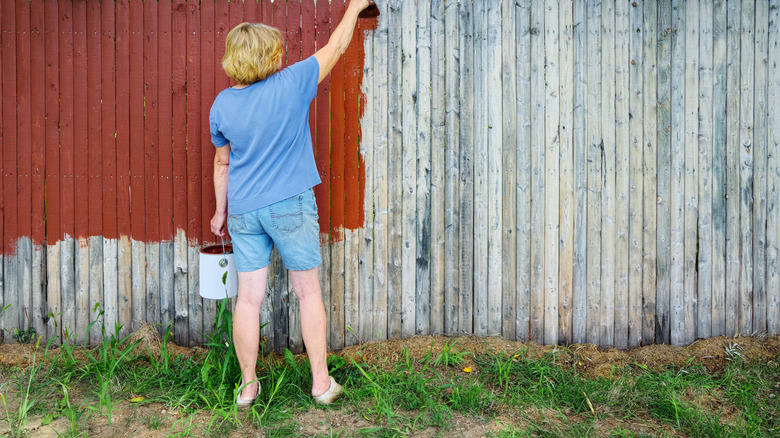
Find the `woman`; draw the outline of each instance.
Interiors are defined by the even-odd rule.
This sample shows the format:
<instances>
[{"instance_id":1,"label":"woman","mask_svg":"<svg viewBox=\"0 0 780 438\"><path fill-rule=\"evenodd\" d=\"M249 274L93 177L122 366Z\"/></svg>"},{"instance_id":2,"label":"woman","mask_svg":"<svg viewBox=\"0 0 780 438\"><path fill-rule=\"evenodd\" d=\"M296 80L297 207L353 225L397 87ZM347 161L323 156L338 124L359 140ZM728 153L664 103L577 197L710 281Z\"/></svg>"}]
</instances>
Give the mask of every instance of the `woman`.
<instances>
[{"instance_id":1,"label":"woman","mask_svg":"<svg viewBox=\"0 0 780 438\"><path fill-rule=\"evenodd\" d=\"M332 34L327 44L312 56L281 71L282 42L279 30L260 24L241 23L228 33L222 65L225 73L238 84L223 91L216 97L210 112L210 132L216 149L214 173L216 211L211 221L211 231L220 236L224 235L226 226L232 237L238 276L238 298L234 314L233 333L235 347L242 374L241 389L235 401L240 408L250 406L257 397L260 390L255 369L258 351L260 310L266 287L271 250L275 244L289 272L293 290L299 299L303 340L310 360L313 382L311 393L317 403L330 404L341 394L342 388L328 373L326 361L326 317L319 284L318 267L321 263L316 205L312 189L320 180L313 155L308 110L319 83L328 75L350 42L358 15L368 4L368 0L351 0L343 19Z\"/></svg>"}]
</instances>

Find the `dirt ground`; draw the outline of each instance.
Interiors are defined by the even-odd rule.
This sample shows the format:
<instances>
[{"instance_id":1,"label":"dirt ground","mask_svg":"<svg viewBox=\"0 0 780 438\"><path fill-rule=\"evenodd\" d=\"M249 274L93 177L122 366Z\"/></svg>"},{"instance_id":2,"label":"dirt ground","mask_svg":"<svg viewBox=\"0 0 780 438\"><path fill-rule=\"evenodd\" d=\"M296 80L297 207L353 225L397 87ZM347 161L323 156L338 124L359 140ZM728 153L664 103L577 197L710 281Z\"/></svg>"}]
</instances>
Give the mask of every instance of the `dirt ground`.
<instances>
[{"instance_id":1,"label":"dirt ground","mask_svg":"<svg viewBox=\"0 0 780 438\"><path fill-rule=\"evenodd\" d=\"M445 348L476 353L489 351L514 355L520 353L527 357L548 357L561 367L574 368L582 376L613 378L615 370L620 370L625 363L657 369L671 365L682 366L691 361L702 363L710 372L718 372L727 365L726 348L736 348L748 359L774 360L780 352L780 336L720 337L697 341L688 346L651 345L630 350L601 349L591 345L545 346L530 342L513 342L501 338L455 337L436 337L425 336L351 346L332 354L392 370L407 348L410 356L420 360L430 353L434 358ZM205 412L189 417L160 403L135 404L123 399L114 406L111 427L103 415L90 415L85 432L89 437L162 437L188 431L194 436L205 436L211 420L209 413ZM518 411L499 407L489 418L453 413L450 429L445 432L437 429L416 430L412 435L423 437L446 436L478 437L509 428L523 428L526 419L551 422L577 421L576 416L568 414L564 421L558 411L543 412L536 410ZM354 431L378 426L360 413L343 409L312 409L290 413L298 425L297 430L286 430L285 434L302 436L350 434ZM618 427L636 434L676 436L675 431L662 424L639 418L611 425L611 418L595 423L596 430L610 431ZM28 366L34 350L32 345L0 344L0 364L7 368ZM31 437L55 437L66 432L70 421L61 417L46 425L42 424L43 414L28 419L28 430ZM146 327L133 335L133 339L141 339L141 351L147 350L153 355L159 355L161 343L154 329ZM273 436L272 430L260 431L247 427L222 425L221 437ZM193 356L204 350L167 345L171 355ZM462 369L468 365L476 374L481 371L470 358L454 372L464 374ZM0 422L0 436L10 433L6 422ZM0 382L7 378L0 369ZM9 408L18 403L10 402Z\"/></svg>"}]
</instances>

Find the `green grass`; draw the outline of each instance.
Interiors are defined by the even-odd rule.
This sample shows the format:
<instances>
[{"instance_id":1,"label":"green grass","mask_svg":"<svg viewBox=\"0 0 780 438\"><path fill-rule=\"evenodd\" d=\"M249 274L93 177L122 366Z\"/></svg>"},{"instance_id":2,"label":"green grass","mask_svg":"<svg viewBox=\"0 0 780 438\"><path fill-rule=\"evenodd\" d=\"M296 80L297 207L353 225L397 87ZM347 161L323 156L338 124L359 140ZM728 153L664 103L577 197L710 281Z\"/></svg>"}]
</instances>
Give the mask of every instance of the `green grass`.
<instances>
[{"instance_id":1,"label":"green grass","mask_svg":"<svg viewBox=\"0 0 780 438\"><path fill-rule=\"evenodd\" d=\"M237 430L261 432L269 436L299 436L301 414L315 408L361 419L360 425L350 429L331 427L315 436L362 436L381 437L412 436L434 427L440 437L460 433L460 422L467 418L475 424L490 424L481 433L494 437L627 437L672 436L705 437L768 437L780 435L780 358L768 361L746 360L735 344L723 352L731 360L721 372L709 373L701 364L690 362L681 367L668 366L657 371L633 363L614 368L610 378L586 378L559 358L572 353L562 347L543 357L531 357L526 349L509 354L486 351L467 352L450 342L437 352L432 348L422 357L413 357L407 348L393 362L388 356L370 364L338 356L329 357L330 373L346 387L346 396L332 407L315 406L310 396L311 378L307 359L290 354L263 356L258 363L261 396L249 411L238 411L233 403L238 389L238 363L233 349L229 305L219 304L216 332L208 334L206 353L192 358L172 357L164 343L159 359L119 336L121 327L106 328L99 308L95 322L102 330L103 342L87 351L66 334L63 344L39 346L26 369L0 369L5 381L0 386L0 426L5 422L5 435L27 437L30 418L42 418L43 427L61 418L58 436L88 436L90 421L103 417L112 427L127 428L131 420L111 423L113 408L133 396L142 396L139 407L156 402L179 414L174 420L158 413L135 416L135 420L150 430L163 430L170 436L229 436ZM464 372L464 366L475 367L473 372Z\"/></svg>"}]
</instances>

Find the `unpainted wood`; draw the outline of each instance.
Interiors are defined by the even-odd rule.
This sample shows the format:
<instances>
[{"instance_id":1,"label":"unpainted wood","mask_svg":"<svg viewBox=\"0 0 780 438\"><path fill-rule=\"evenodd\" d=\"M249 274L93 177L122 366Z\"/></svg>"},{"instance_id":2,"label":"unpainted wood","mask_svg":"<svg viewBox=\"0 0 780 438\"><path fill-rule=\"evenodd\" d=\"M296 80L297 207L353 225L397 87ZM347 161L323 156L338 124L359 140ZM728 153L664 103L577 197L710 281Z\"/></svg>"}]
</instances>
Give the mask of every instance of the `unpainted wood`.
<instances>
[{"instance_id":1,"label":"unpainted wood","mask_svg":"<svg viewBox=\"0 0 780 438\"><path fill-rule=\"evenodd\" d=\"M432 2L430 14L431 26L431 149L430 162L431 171L430 180L430 307L430 323L429 334L439 335L444 333L444 281L445 259L444 249L445 235L445 213L444 208L445 184L445 120L446 108L445 59L444 2Z\"/></svg>"},{"instance_id":2,"label":"unpainted wood","mask_svg":"<svg viewBox=\"0 0 780 438\"><path fill-rule=\"evenodd\" d=\"M741 327L740 319L740 230L739 226L740 202L739 186L740 182L740 139L739 134L740 126L739 117L726 117L726 151L725 155L726 169L726 192L724 196L726 200L726 235L725 239L726 257L725 324L726 336L732 336L738 335ZM740 63L736 62L740 57L741 1L731 0L727 2L727 46L726 51L728 58L726 74L726 114L734 115L739 114L741 95L740 78L741 72Z\"/></svg>"},{"instance_id":3,"label":"unpainted wood","mask_svg":"<svg viewBox=\"0 0 780 438\"><path fill-rule=\"evenodd\" d=\"M753 271L754 263L752 245L752 238L754 233L752 216L753 212L754 150L755 143L754 122L755 99L754 95L755 77L755 37L754 33L755 13L755 3L750 1L741 3L741 18L739 62L740 71L739 132L739 254L740 259L739 270L739 333L747 335L753 333Z\"/></svg>"},{"instance_id":4,"label":"unpainted wood","mask_svg":"<svg viewBox=\"0 0 780 438\"><path fill-rule=\"evenodd\" d=\"M485 14L486 31L484 36L485 44L486 87L487 121L486 130L487 162L486 186L487 192L487 284L487 334L492 335L500 335L502 331L502 289L503 285L502 274L503 235L502 230L502 161L503 157L502 72L501 10L499 2L488 2Z\"/></svg>"},{"instance_id":5,"label":"unpainted wood","mask_svg":"<svg viewBox=\"0 0 780 438\"><path fill-rule=\"evenodd\" d=\"M573 4L572 19L572 31L574 56L573 71L573 95L572 134L574 185L574 209L572 243L573 260L571 290L571 343L586 343L587 306L588 308L587 291L588 287L587 276L588 233L587 222L588 192L588 145L586 141L586 79L589 57L586 52L587 28L587 3L578 1Z\"/></svg>"},{"instance_id":6,"label":"unpainted wood","mask_svg":"<svg viewBox=\"0 0 780 438\"><path fill-rule=\"evenodd\" d=\"M400 338L404 332L402 328L402 307L403 303L402 266L403 229L402 220L404 214L402 177L404 164L403 159L403 115L401 103L402 99L402 33L402 0L389 0L388 5L390 11L388 40L388 91L388 142L387 146L388 156L388 231L387 290L387 331L385 336L380 336L380 339L391 338Z\"/></svg>"},{"instance_id":7,"label":"unpainted wood","mask_svg":"<svg viewBox=\"0 0 780 438\"><path fill-rule=\"evenodd\" d=\"M776 111L769 111L767 119L768 134L767 149L767 166L768 170L767 189L767 270L766 274L767 282L767 328L770 333L780 333L780 276L780 213L780 167L780 119ZM780 108L780 9L776 3L772 3L769 11L768 48L768 78L773 78L768 81L767 102L767 108Z\"/></svg>"},{"instance_id":8,"label":"unpainted wood","mask_svg":"<svg viewBox=\"0 0 780 438\"><path fill-rule=\"evenodd\" d=\"M698 175L700 170L698 165L699 133L699 50L699 7L698 0L684 2L685 32L684 43L685 47L684 98L684 163L683 167L684 219L683 290L682 297L683 309L682 332L682 345L688 345L696 339L697 319L695 315L696 310L697 292L696 276L697 272L698 220Z\"/></svg>"},{"instance_id":9,"label":"unpainted wood","mask_svg":"<svg viewBox=\"0 0 780 438\"><path fill-rule=\"evenodd\" d=\"M460 174L459 199L460 216L459 243L460 247L459 280L459 333L474 333L474 312L473 299L474 273L473 269L475 260L473 244L474 208L473 200L474 192L474 116L474 63L475 59L474 48L474 6L472 2L459 2L460 50L460 133L459 142L460 146L459 163Z\"/></svg>"}]
</instances>

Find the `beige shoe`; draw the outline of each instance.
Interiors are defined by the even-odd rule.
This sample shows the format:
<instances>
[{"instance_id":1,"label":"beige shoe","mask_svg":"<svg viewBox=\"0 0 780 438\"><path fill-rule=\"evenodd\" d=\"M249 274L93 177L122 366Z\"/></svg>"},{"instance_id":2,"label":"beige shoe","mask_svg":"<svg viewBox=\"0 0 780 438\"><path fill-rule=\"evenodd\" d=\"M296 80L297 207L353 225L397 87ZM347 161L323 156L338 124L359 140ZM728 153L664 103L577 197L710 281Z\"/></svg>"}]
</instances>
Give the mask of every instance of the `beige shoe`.
<instances>
[{"instance_id":1,"label":"beige shoe","mask_svg":"<svg viewBox=\"0 0 780 438\"><path fill-rule=\"evenodd\" d=\"M241 398L239 390L236 400L236 404L239 409L247 408L251 406L260 394L261 388L258 381L257 391L254 397L247 399Z\"/></svg>"},{"instance_id":2,"label":"beige shoe","mask_svg":"<svg viewBox=\"0 0 780 438\"><path fill-rule=\"evenodd\" d=\"M315 403L322 405L329 405L339 397L343 392L342 386L337 383L333 377L331 377L330 387L326 392L318 396L314 396Z\"/></svg>"}]
</instances>

